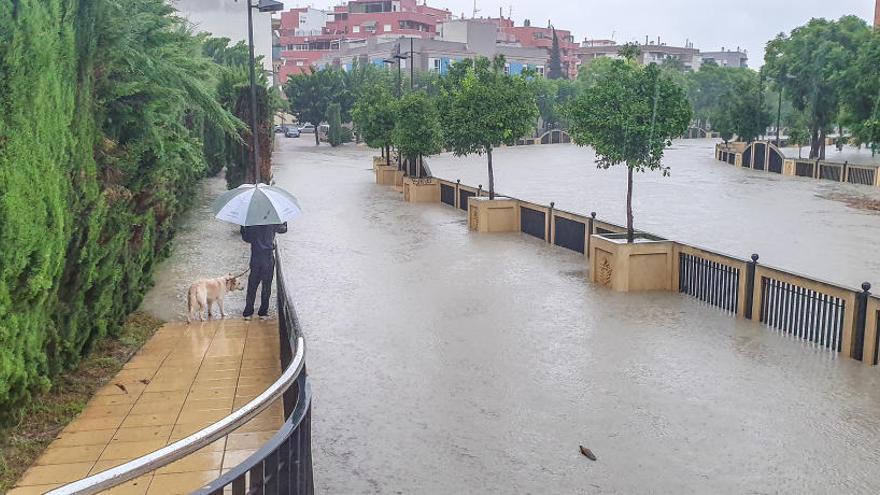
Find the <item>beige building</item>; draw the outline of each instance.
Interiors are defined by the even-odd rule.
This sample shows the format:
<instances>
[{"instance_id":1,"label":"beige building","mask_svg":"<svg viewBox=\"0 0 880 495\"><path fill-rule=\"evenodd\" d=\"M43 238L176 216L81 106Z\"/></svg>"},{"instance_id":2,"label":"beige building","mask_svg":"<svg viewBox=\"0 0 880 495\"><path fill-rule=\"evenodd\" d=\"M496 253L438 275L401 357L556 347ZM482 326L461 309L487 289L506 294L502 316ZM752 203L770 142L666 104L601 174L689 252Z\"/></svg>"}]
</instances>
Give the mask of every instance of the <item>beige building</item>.
<instances>
[{"instance_id":1,"label":"beige building","mask_svg":"<svg viewBox=\"0 0 880 495\"><path fill-rule=\"evenodd\" d=\"M679 59L686 69L699 70L702 60L699 50L693 47L692 42L683 47L670 46L664 43L659 38L655 41L646 39L646 43L638 45L641 52L638 61L642 64L661 63L668 58ZM597 58L608 57L615 58L620 57L618 53L622 46L613 41L607 40L585 40L581 47L577 52L581 65L587 65Z\"/></svg>"}]
</instances>

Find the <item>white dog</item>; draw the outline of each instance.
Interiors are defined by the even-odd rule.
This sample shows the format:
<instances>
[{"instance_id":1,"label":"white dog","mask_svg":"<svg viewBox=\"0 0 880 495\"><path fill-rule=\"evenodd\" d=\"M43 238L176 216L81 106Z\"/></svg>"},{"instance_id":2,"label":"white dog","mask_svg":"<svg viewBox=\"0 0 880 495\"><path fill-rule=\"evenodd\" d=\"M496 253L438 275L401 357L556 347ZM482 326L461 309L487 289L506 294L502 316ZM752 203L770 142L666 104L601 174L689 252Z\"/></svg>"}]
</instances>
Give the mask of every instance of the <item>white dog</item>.
<instances>
[{"instance_id":1,"label":"white dog","mask_svg":"<svg viewBox=\"0 0 880 495\"><path fill-rule=\"evenodd\" d=\"M188 308L187 319L187 323L191 323L194 315L198 310L198 320L205 321L201 312L208 310L206 315L208 319L212 319L212 308L215 301L218 305L220 310L221 319L225 318L223 299L227 293L243 290L245 289L239 282L239 278L245 274L237 276L231 274L226 276L214 279L200 280L191 285L188 291L187 298Z\"/></svg>"}]
</instances>

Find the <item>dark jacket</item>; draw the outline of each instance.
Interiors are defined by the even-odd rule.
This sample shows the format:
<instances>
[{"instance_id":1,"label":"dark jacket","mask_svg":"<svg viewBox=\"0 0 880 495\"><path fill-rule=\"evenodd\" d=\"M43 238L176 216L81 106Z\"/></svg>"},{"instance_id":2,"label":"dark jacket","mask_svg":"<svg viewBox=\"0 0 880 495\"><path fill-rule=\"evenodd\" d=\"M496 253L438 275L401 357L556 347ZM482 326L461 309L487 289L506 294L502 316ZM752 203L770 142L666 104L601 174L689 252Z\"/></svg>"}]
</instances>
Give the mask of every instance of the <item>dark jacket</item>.
<instances>
[{"instance_id":1,"label":"dark jacket","mask_svg":"<svg viewBox=\"0 0 880 495\"><path fill-rule=\"evenodd\" d=\"M242 227L240 231L243 240L251 245L251 252L252 258L270 256L274 248L276 234L284 234L289 230L286 222L282 224Z\"/></svg>"}]
</instances>

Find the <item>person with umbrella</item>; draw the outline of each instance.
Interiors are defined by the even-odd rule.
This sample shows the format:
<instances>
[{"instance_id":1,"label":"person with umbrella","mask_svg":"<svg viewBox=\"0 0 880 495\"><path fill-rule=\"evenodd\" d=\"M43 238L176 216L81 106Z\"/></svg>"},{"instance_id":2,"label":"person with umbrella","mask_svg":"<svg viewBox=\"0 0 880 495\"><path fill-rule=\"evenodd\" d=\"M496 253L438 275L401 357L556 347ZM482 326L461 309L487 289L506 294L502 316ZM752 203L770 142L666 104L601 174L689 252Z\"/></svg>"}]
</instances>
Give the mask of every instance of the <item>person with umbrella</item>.
<instances>
[{"instance_id":1,"label":"person with umbrella","mask_svg":"<svg viewBox=\"0 0 880 495\"><path fill-rule=\"evenodd\" d=\"M263 184L244 184L238 188L225 193L216 200L213 208L216 218L241 226L240 230L241 238L251 246L250 271L246 295L246 305L243 314L246 321L253 317L257 289L261 286L261 302L257 315L262 319L267 319L271 295L271 286L274 278L275 264L275 234L284 234L288 231L287 221L302 213L295 197L283 189Z\"/></svg>"},{"instance_id":2,"label":"person with umbrella","mask_svg":"<svg viewBox=\"0 0 880 495\"><path fill-rule=\"evenodd\" d=\"M250 273L248 279L246 295L246 304L243 314L244 320L250 320L253 316L257 289L261 284L261 302L257 314L261 320L267 320L271 294L271 288L274 276L275 266L274 250L275 246L275 234L286 234L288 230L287 221L281 224L242 226L240 230L242 240L251 245L251 251L249 267Z\"/></svg>"}]
</instances>

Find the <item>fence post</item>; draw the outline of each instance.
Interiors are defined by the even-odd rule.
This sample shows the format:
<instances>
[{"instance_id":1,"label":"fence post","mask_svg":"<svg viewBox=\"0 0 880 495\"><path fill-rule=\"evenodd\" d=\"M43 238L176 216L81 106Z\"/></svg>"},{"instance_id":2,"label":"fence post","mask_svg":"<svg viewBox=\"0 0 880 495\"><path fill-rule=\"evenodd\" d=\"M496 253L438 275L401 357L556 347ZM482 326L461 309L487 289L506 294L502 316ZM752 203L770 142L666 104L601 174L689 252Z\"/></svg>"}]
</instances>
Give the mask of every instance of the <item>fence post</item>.
<instances>
[{"instance_id":1,"label":"fence post","mask_svg":"<svg viewBox=\"0 0 880 495\"><path fill-rule=\"evenodd\" d=\"M855 316L855 325L853 339L853 343L852 358L861 361L865 360L863 355L867 315L868 302L870 295L871 284L867 282L862 284L862 292L856 295L857 306Z\"/></svg>"},{"instance_id":2,"label":"fence post","mask_svg":"<svg viewBox=\"0 0 880 495\"><path fill-rule=\"evenodd\" d=\"M848 177L848 161L844 161L843 168L841 178L841 182L845 182L843 183L849 182Z\"/></svg>"},{"instance_id":3,"label":"fence post","mask_svg":"<svg viewBox=\"0 0 880 495\"><path fill-rule=\"evenodd\" d=\"M591 237L595 232L595 226L596 212L591 212L589 221L588 225L587 242L586 251L586 255L589 259L590 256Z\"/></svg>"},{"instance_id":4,"label":"fence post","mask_svg":"<svg viewBox=\"0 0 880 495\"><path fill-rule=\"evenodd\" d=\"M455 194L454 204L456 208L460 208L460 186L461 180L457 179L456 183Z\"/></svg>"},{"instance_id":5,"label":"fence post","mask_svg":"<svg viewBox=\"0 0 880 495\"><path fill-rule=\"evenodd\" d=\"M750 262L747 262L744 299L744 317L749 320L753 319L753 308L755 283L756 265L758 264L759 254L752 254Z\"/></svg>"},{"instance_id":6,"label":"fence post","mask_svg":"<svg viewBox=\"0 0 880 495\"><path fill-rule=\"evenodd\" d=\"M550 202L549 212L547 224L547 234L546 236L547 242L553 244L553 214L555 206L555 202Z\"/></svg>"}]
</instances>

